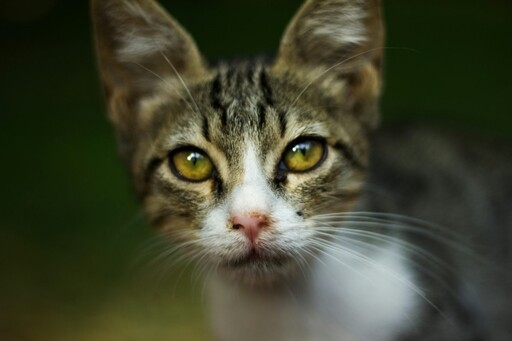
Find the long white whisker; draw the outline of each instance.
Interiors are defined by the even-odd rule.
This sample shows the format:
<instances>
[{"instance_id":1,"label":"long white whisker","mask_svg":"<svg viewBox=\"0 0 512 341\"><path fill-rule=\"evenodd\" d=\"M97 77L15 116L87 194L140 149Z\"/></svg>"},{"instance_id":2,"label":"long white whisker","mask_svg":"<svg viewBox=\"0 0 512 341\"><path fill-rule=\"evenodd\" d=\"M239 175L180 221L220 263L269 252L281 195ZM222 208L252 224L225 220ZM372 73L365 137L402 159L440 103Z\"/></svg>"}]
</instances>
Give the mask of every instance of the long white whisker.
<instances>
[{"instance_id":1,"label":"long white whisker","mask_svg":"<svg viewBox=\"0 0 512 341\"><path fill-rule=\"evenodd\" d=\"M375 232L349 228L345 226L334 231L336 235L341 236L349 235L370 238L374 240L390 243L397 245L408 251L429 261L432 262L448 271L453 272L453 267L432 253L412 243L402 239L387 235L382 234ZM316 233L323 235L332 236L332 231L327 230L322 231L322 228L316 228Z\"/></svg>"},{"instance_id":2,"label":"long white whisker","mask_svg":"<svg viewBox=\"0 0 512 341\"><path fill-rule=\"evenodd\" d=\"M349 61L359 57L366 54L379 50L388 49L400 49L404 50L415 51L414 49L399 47L376 47L357 54L337 62L333 65L320 73L309 82L306 85L302 90L297 96L291 104L290 107L293 107L301 96L308 90L311 85L327 73L339 66Z\"/></svg>"},{"instance_id":3,"label":"long white whisker","mask_svg":"<svg viewBox=\"0 0 512 341\"><path fill-rule=\"evenodd\" d=\"M139 63L135 62L134 63L134 64L142 68L148 72L152 74L163 82L166 86L174 91L187 105L192 112L196 113L196 111L192 106L181 94L175 87L164 78L162 77L152 70Z\"/></svg>"},{"instance_id":4,"label":"long white whisker","mask_svg":"<svg viewBox=\"0 0 512 341\"><path fill-rule=\"evenodd\" d=\"M365 275L356 269L345 262L344 262L338 258L334 257L333 255L325 251L326 245L322 243L321 244L318 240L314 240L312 243L312 247L318 252L319 252L323 255L332 259L350 270L363 278L371 282L370 278L369 278ZM339 245L337 245L338 248L337 253L342 253L348 255L352 257L357 258L353 253L347 250L343 247Z\"/></svg>"},{"instance_id":5,"label":"long white whisker","mask_svg":"<svg viewBox=\"0 0 512 341\"><path fill-rule=\"evenodd\" d=\"M317 221L321 221L328 219L332 220L338 218L340 223L345 223L355 225L382 228L393 230L399 230L407 232L413 232L419 235L427 236L432 239L454 248L468 255L478 258L470 246L461 243L461 236L450 232L446 228L418 219L400 215L384 213L366 212L353 212L349 213L341 213L320 215L310 219ZM396 220L388 220L392 218Z\"/></svg>"},{"instance_id":6,"label":"long white whisker","mask_svg":"<svg viewBox=\"0 0 512 341\"><path fill-rule=\"evenodd\" d=\"M186 84L184 80L173 64L167 56L161 51L160 52L161 54L166 61L172 69L178 78L180 82L184 88L187 92L190 99L195 106L198 113L200 113L200 109L192 95L192 94L189 88Z\"/></svg>"},{"instance_id":7,"label":"long white whisker","mask_svg":"<svg viewBox=\"0 0 512 341\"><path fill-rule=\"evenodd\" d=\"M458 274L453 267L444 262L434 255L418 247L413 247L416 245L409 243L401 243L401 240L396 238L390 239L381 239L374 235L369 236L365 234L361 235L354 233L347 235L343 233L338 236L351 244L362 246L376 250L382 250L391 251L384 246L377 245L371 242L362 240L357 238L358 236L367 237L378 240L387 242L401 247L408 251L418 255L419 251L421 252L420 256L425 260L441 267L449 273ZM451 294L455 294L452 288L447 284L445 280L438 275L438 273L410 258L397 252L392 252L405 262L414 266L420 271L431 278L437 281L441 285L447 289Z\"/></svg>"},{"instance_id":8,"label":"long white whisker","mask_svg":"<svg viewBox=\"0 0 512 341\"><path fill-rule=\"evenodd\" d=\"M343 254L347 254L354 257L355 260L359 261L387 274L400 283L407 287L420 297L431 306L452 325L454 324L449 317L431 300L427 297L425 293L410 281L400 276L393 271L388 268L383 266L374 260L365 255L353 250L349 250L335 243L323 241L316 240L315 243L320 246L327 248L331 251L336 253L340 252ZM338 258L332 257L336 260Z\"/></svg>"}]
</instances>

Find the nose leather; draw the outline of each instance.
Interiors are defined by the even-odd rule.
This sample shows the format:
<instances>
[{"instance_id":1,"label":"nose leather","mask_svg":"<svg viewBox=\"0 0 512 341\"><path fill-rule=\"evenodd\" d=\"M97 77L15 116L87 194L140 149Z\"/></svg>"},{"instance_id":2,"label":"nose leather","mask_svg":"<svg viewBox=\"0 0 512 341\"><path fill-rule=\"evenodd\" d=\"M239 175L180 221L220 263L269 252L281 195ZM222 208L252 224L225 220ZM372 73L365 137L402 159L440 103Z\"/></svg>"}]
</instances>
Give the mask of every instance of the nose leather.
<instances>
[{"instance_id":1,"label":"nose leather","mask_svg":"<svg viewBox=\"0 0 512 341\"><path fill-rule=\"evenodd\" d=\"M268 226L268 216L261 214L252 214L248 215L236 215L232 217L233 229L238 230L244 234L251 243L255 243L262 229Z\"/></svg>"}]
</instances>

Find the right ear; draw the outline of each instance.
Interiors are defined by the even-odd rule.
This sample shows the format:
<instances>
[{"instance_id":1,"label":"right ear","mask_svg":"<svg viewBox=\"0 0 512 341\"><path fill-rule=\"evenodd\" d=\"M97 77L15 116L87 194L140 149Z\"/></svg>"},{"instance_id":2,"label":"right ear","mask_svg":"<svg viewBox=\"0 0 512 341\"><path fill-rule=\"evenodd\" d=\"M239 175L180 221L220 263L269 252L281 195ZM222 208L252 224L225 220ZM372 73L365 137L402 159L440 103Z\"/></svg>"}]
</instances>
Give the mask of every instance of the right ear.
<instances>
[{"instance_id":1,"label":"right ear","mask_svg":"<svg viewBox=\"0 0 512 341\"><path fill-rule=\"evenodd\" d=\"M382 47L384 33L381 12L381 0L306 0L288 26L282 39L278 55L273 68L275 72L307 75L306 83L322 84L321 79L326 80L321 92L330 94L332 100L337 101L337 105L348 107L356 119L367 128L375 128L379 120L378 101L381 90L381 68L383 55Z\"/></svg>"},{"instance_id":2,"label":"right ear","mask_svg":"<svg viewBox=\"0 0 512 341\"><path fill-rule=\"evenodd\" d=\"M141 99L149 95L164 82L171 84L179 84L179 77L191 79L203 74L205 70L202 58L192 38L168 13L153 0L92 0L92 15L100 73L108 105L109 116L121 138L136 127L139 118L138 107ZM185 90L181 88L173 91Z\"/></svg>"}]
</instances>

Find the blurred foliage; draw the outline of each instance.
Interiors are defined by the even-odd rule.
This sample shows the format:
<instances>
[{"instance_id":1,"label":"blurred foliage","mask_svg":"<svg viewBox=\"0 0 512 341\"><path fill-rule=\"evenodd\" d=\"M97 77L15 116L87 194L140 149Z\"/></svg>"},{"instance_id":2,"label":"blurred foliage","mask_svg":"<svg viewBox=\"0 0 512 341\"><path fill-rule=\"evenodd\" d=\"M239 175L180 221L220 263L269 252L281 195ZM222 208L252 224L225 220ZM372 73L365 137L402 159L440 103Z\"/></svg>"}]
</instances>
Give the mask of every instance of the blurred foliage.
<instances>
[{"instance_id":1,"label":"blurred foliage","mask_svg":"<svg viewBox=\"0 0 512 341\"><path fill-rule=\"evenodd\" d=\"M0 141L3 146L1 174L2 183L0 234L0 340L202 340L207 336L199 287L194 290L189 269L177 280L179 271L170 270L165 279L156 282L133 262L139 256L151 257L151 252L142 250L152 239L152 232L146 225L117 156L113 135L106 119L96 72L87 1L5 0L0 5L0 39L2 46L0 57ZM510 140L512 133L510 95L512 91L512 48L509 42L512 31L512 3L508 0L416 0L387 0L385 4L387 27L386 92L383 101L384 121L423 121ZM275 52L283 29L301 1L171 0L162 2L194 36L204 54L210 59Z\"/></svg>"}]
</instances>

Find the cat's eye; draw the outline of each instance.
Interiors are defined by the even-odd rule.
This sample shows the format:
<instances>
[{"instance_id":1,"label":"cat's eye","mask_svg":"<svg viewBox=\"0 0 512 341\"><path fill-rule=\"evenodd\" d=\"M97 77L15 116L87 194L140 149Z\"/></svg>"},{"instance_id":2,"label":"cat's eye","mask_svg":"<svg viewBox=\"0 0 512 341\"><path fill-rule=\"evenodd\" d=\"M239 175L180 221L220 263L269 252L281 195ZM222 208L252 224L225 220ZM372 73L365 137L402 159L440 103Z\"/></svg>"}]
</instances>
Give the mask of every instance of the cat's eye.
<instances>
[{"instance_id":1,"label":"cat's eye","mask_svg":"<svg viewBox=\"0 0 512 341\"><path fill-rule=\"evenodd\" d=\"M180 179L192 182L199 182L207 180L213 176L214 169L213 163L206 153L197 148L189 147L185 147L173 151L169 153L169 161L170 167L174 174Z\"/></svg>"},{"instance_id":2,"label":"cat's eye","mask_svg":"<svg viewBox=\"0 0 512 341\"><path fill-rule=\"evenodd\" d=\"M313 139L301 139L290 144L288 148L285 151L282 160L285 167L292 172L306 172L317 168L323 161L325 159L326 153L325 143L321 141Z\"/></svg>"}]
</instances>

